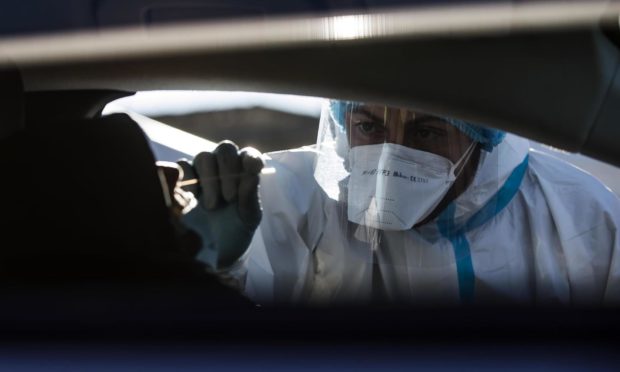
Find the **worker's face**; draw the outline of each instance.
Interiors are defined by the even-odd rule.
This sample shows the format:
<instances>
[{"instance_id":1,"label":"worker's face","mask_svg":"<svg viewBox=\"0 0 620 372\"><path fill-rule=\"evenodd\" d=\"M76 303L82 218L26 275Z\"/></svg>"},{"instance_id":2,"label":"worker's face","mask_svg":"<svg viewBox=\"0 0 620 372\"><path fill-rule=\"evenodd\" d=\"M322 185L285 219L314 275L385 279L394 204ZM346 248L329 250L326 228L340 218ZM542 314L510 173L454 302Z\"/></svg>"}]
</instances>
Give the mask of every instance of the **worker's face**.
<instances>
[{"instance_id":1,"label":"worker's face","mask_svg":"<svg viewBox=\"0 0 620 372\"><path fill-rule=\"evenodd\" d=\"M453 163L457 162L472 142L472 140L455 127L436 117L409 110L389 107L382 105L365 104L356 107L346 114L347 131L350 147L386 143L392 143L436 154L450 159Z\"/></svg>"}]
</instances>

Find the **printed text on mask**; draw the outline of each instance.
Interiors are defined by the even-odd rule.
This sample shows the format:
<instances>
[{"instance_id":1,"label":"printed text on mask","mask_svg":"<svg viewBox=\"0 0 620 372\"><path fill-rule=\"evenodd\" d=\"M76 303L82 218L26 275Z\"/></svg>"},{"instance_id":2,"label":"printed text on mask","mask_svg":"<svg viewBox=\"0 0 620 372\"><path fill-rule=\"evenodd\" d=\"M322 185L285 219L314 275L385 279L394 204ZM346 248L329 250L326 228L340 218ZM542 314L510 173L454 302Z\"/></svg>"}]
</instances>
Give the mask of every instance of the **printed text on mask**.
<instances>
[{"instance_id":1,"label":"printed text on mask","mask_svg":"<svg viewBox=\"0 0 620 372\"><path fill-rule=\"evenodd\" d=\"M415 183L427 183L430 181L426 178L419 177L413 176L409 176L405 175L401 172L397 171L392 171L385 169L373 169L369 170L363 170L362 175L372 176L379 175L386 177L392 176L393 177L397 177L403 179L407 179Z\"/></svg>"}]
</instances>

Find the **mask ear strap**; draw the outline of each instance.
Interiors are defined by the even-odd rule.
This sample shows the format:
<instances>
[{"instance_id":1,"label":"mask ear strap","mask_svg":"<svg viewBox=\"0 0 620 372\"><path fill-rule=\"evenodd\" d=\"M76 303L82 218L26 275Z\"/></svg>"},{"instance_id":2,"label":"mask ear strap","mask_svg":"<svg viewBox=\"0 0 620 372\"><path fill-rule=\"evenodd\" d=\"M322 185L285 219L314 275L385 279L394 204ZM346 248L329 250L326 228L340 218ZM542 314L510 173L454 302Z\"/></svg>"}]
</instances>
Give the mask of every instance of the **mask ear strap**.
<instances>
[{"instance_id":1,"label":"mask ear strap","mask_svg":"<svg viewBox=\"0 0 620 372\"><path fill-rule=\"evenodd\" d=\"M451 171L451 180L455 180L459 177L462 172L464 168L465 162L466 164L469 160L474 151L476 147L477 143L476 141L472 141L472 142L468 148L459 160L454 165L454 166ZM458 174L455 174L455 172L458 168Z\"/></svg>"}]
</instances>

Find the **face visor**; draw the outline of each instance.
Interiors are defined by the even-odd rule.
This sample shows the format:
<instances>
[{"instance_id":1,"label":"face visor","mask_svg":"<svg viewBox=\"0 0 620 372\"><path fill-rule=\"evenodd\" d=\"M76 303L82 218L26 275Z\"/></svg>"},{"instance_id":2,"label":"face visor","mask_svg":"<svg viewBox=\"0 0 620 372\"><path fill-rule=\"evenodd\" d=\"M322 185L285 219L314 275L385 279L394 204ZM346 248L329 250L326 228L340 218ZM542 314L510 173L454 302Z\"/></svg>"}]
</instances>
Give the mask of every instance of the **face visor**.
<instances>
[{"instance_id":1,"label":"face visor","mask_svg":"<svg viewBox=\"0 0 620 372\"><path fill-rule=\"evenodd\" d=\"M428 221L428 217L436 217L451 188L464 170L473 168L467 166L478 149L489 152L503 139L503 132L408 109L375 104L331 100L324 105L320 121L317 145L318 154L315 177L329 198L347 205L347 217L350 222L381 230L406 230Z\"/></svg>"}]
</instances>

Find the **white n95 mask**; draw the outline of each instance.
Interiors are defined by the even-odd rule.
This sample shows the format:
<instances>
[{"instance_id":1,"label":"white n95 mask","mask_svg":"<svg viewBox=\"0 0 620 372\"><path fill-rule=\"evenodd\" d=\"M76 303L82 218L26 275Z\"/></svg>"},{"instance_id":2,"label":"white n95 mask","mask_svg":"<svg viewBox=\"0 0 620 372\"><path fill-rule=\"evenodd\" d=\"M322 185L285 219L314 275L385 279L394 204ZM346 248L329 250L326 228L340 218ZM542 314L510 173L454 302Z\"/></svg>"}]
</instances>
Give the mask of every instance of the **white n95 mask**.
<instances>
[{"instance_id":1,"label":"white n95 mask","mask_svg":"<svg viewBox=\"0 0 620 372\"><path fill-rule=\"evenodd\" d=\"M428 216L436 207L448 191L457 177L455 172L461 164L469 159L475 147L474 141L456 164L448 159L435 154L391 143L359 146L351 148L349 154L350 177L348 183L348 218L351 222L383 230L408 230Z\"/></svg>"}]
</instances>

